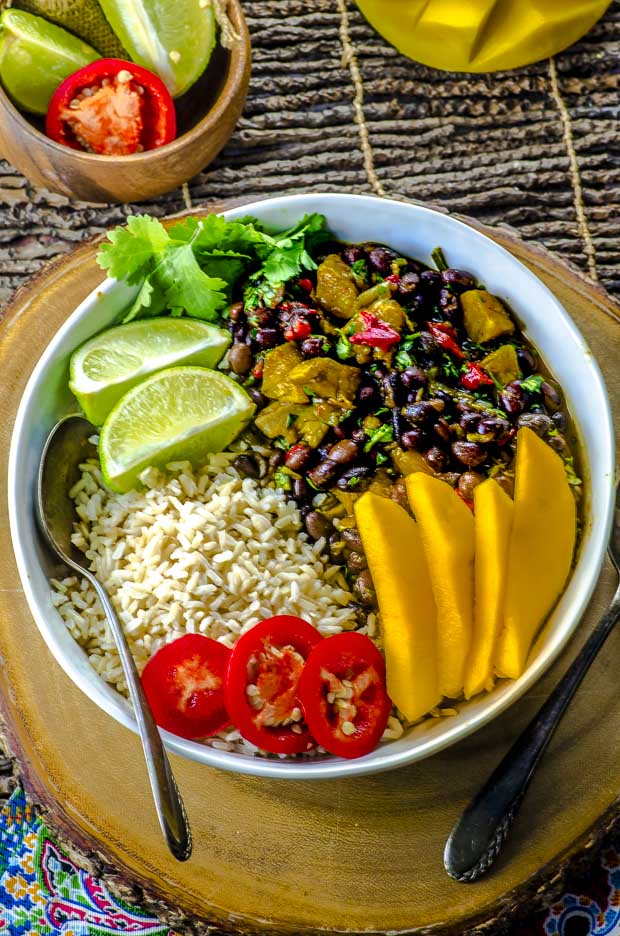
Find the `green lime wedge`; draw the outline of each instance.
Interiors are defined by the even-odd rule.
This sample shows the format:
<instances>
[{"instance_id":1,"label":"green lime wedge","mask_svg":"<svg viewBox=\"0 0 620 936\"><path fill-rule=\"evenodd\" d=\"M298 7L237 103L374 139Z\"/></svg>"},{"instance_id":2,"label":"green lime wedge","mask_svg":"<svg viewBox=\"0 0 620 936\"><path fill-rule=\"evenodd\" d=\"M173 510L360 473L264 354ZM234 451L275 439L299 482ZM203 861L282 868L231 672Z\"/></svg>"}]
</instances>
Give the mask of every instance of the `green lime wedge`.
<instances>
[{"instance_id":1,"label":"green lime wedge","mask_svg":"<svg viewBox=\"0 0 620 936\"><path fill-rule=\"evenodd\" d=\"M111 490L123 493L136 486L139 474L149 466L163 467L171 461L188 460L198 465L207 453L223 451L252 417L255 407L246 391L223 373L199 367L175 367L158 372L133 388L120 399L104 423L100 436L99 451L104 481Z\"/></svg>"},{"instance_id":2,"label":"green lime wedge","mask_svg":"<svg viewBox=\"0 0 620 936\"><path fill-rule=\"evenodd\" d=\"M88 419L95 425L100 426L117 401L133 387L155 372L178 365L194 365L209 368L216 367L230 344L231 338L227 331L196 319L164 317L140 320L108 329L88 341L77 349L71 357L69 385Z\"/></svg>"},{"instance_id":3,"label":"green lime wedge","mask_svg":"<svg viewBox=\"0 0 620 936\"><path fill-rule=\"evenodd\" d=\"M204 0L99 0L104 13L113 30L134 61L159 75L175 98L181 95L201 76L209 61L216 41L216 22L211 3Z\"/></svg>"},{"instance_id":4,"label":"green lime wedge","mask_svg":"<svg viewBox=\"0 0 620 936\"><path fill-rule=\"evenodd\" d=\"M100 57L96 50L62 28L39 17L19 10L7 9L0 16L0 80L5 90L18 107L37 114L45 114L51 97L60 83L67 77Z\"/></svg>"},{"instance_id":5,"label":"green lime wedge","mask_svg":"<svg viewBox=\"0 0 620 936\"><path fill-rule=\"evenodd\" d=\"M68 30L94 47L102 56L120 58L126 60L128 56L106 20L97 0L13 0L10 7L38 15Z\"/></svg>"}]
</instances>

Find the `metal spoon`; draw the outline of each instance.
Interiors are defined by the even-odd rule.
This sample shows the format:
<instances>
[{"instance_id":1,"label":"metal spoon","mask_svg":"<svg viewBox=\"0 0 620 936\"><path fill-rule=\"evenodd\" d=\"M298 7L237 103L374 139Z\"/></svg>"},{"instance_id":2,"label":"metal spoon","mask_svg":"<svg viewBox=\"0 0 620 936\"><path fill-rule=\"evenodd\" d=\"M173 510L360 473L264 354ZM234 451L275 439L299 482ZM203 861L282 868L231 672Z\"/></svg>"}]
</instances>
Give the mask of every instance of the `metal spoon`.
<instances>
[{"instance_id":1,"label":"metal spoon","mask_svg":"<svg viewBox=\"0 0 620 936\"><path fill-rule=\"evenodd\" d=\"M147 700L120 621L105 589L88 568L85 557L70 541L75 519L75 507L67 493L80 477L79 464L97 453L96 447L88 440L96 429L82 416L68 416L57 423L47 438L42 454L37 483L36 509L38 522L49 545L64 563L92 584L104 608L121 660L142 743L155 805L161 828L169 848L176 860L185 861L190 857L192 849L191 833L183 804L158 730Z\"/></svg>"},{"instance_id":2,"label":"metal spoon","mask_svg":"<svg viewBox=\"0 0 620 936\"><path fill-rule=\"evenodd\" d=\"M560 682L464 812L449 836L444 853L444 866L449 875L459 882L473 882L487 872L500 853L536 768L549 741L586 673L620 616L620 584L610 605ZM609 547L609 554L616 570L620 575L620 485L616 492L616 507Z\"/></svg>"}]
</instances>

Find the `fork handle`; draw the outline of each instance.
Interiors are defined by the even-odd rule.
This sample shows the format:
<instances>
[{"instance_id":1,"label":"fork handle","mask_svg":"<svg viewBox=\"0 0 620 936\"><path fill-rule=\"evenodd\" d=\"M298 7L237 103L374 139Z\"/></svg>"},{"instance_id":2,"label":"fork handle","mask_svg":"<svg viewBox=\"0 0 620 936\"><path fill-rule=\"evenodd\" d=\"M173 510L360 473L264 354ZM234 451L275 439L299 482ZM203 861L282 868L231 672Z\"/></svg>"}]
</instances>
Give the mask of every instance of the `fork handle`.
<instances>
[{"instance_id":1,"label":"fork handle","mask_svg":"<svg viewBox=\"0 0 620 936\"><path fill-rule=\"evenodd\" d=\"M466 809L448 837L444 854L444 866L449 875L460 882L473 882L484 874L494 862L508 834L542 754L591 664L620 616L620 590L619 586L608 609L596 626L562 679Z\"/></svg>"}]
</instances>

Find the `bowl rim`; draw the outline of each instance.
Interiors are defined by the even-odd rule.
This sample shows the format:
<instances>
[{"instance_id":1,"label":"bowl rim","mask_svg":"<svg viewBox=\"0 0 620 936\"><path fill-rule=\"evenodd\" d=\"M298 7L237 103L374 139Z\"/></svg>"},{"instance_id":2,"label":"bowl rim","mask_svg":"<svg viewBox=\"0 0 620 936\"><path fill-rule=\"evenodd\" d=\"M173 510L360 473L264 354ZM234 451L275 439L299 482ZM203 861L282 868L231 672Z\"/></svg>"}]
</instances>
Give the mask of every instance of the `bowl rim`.
<instances>
[{"instance_id":1,"label":"bowl rim","mask_svg":"<svg viewBox=\"0 0 620 936\"><path fill-rule=\"evenodd\" d=\"M489 242L519 268L520 275L544 291L581 349L604 403L604 411L599 414L598 424L604 432L605 458L601 472L611 479L598 522L591 531L589 576L582 575L571 601L572 627L554 636L549 646L533 660L520 678L502 685L486 698L483 709L471 715L466 722L448 726L441 736L418 739L415 750L390 751L389 742L382 750L380 757L367 756L353 760L337 758L297 761L275 758L254 757L216 749L161 731L167 750L203 764L236 773L280 779L328 779L381 772L410 764L436 753L465 738L499 715L528 690L554 662L576 632L588 602L595 588L605 556L613 515L614 493L614 432L609 399L599 366L574 322L550 289L514 255L486 235L452 215L416 204L368 195L337 193L308 193L263 199L222 212L226 217L247 215L267 204L276 212L280 206L298 205L307 207L308 200L317 199L339 205L343 211L353 201L371 208L387 203L411 210L420 217L439 215L449 223L466 230L472 243ZM14 494L18 470L17 458L25 412L40 375L53 359L57 345L70 327L69 323L99 294L119 288L116 280L105 279L71 314L56 332L39 359L24 389L16 417L11 439L8 480L10 530L21 581L32 615L54 657L76 685L105 712L136 733L137 727L129 704L120 696L112 701L104 694L106 685L95 673L86 686L76 664L65 656L40 608L28 572L18 532L18 513Z\"/></svg>"},{"instance_id":2,"label":"bowl rim","mask_svg":"<svg viewBox=\"0 0 620 936\"><path fill-rule=\"evenodd\" d=\"M44 149L59 153L64 159L71 158L84 165L99 163L112 167L116 164L124 166L154 162L164 155L172 157L186 146L193 142L218 123L229 108L238 89L247 87L251 57L251 43L246 20L240 0L228 0L228 13L239 38L228 51L230 58L225 81L214 103L200 120L188 130L167 144L144 152L122 155L105 155L74 149L53 140L31 123L0 85L0 105L6 108L35 143Z\"/></svg>"}]
</instances>

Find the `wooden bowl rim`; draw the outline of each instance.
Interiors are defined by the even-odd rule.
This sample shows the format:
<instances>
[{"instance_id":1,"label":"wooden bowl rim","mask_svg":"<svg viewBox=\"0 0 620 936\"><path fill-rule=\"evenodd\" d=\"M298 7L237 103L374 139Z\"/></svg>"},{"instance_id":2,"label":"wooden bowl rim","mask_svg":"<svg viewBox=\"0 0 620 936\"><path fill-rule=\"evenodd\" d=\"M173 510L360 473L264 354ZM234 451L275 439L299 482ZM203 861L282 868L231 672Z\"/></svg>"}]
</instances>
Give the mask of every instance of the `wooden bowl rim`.
<instances>
[{"instance_id":1,"label":"wooden bowl rim","mask_svg":"<svg viewBox=\"0 0 620 936\"><path fill-rule=\"evenodd\" d=\"M248 83L247 69L251 53L251 44L245 18L240 0L228 0L230 17L233 25L239 36L230 50L230 61L224 85L214 103L201 120L187 131L166 145L141 153L128 154L120 156L91 153L75 149L56 142L32 125L0 85L0 98L30 137L34 145L56 152L66 159L74 159L77 164L83 163L85 168L89 165L100 162L109 166L132 164L136 166L156 161L164 156L170 156L196 141L203 133L216 125L232 103L237 90Z\"/></svg>"}]
</instances>

